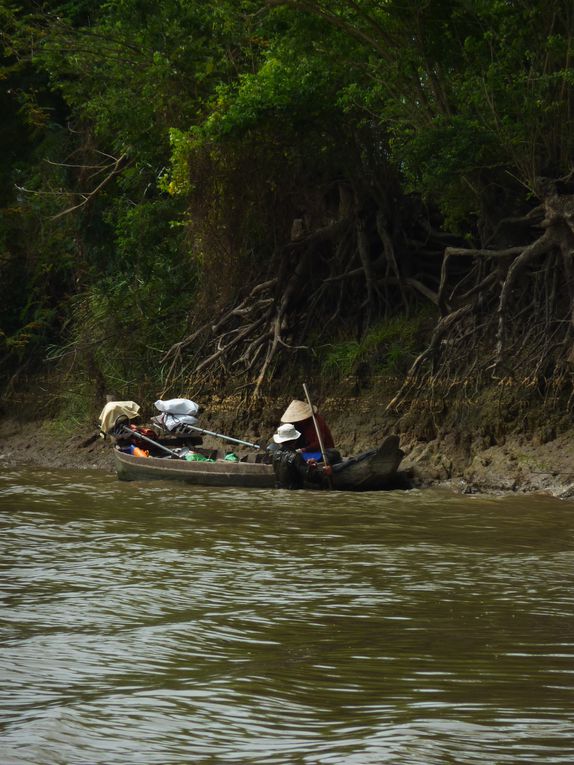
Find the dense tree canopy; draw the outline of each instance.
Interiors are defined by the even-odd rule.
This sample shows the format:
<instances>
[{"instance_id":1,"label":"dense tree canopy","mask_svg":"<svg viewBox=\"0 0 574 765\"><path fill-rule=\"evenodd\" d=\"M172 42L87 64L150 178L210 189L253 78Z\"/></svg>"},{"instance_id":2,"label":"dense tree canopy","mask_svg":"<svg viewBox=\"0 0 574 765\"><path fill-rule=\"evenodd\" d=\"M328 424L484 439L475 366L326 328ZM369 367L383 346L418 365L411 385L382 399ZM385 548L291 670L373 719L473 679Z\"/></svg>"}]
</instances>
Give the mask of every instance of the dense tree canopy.
<instances>
[{"instance_id":1,"label":"dense tree canopy","mask_svg":"<svg viewBox=\"0 0 574 765\"><path fill-rule=\"evenodd\" d=\"M47 359L96 390L175 392L206 386L259 391L297 363L342 374L364 370L399 373L405 378L393 405L397 407L424 384L443 391L464 390L511 377L568 394L572 387L574 320L573 69L574 10L567 0L524 3L511 0L200 0L14 3L0 0L1 37L0 86L2 155L0 159L1 347L4 368L15 375Z\"/></svg>"}]
</instances>

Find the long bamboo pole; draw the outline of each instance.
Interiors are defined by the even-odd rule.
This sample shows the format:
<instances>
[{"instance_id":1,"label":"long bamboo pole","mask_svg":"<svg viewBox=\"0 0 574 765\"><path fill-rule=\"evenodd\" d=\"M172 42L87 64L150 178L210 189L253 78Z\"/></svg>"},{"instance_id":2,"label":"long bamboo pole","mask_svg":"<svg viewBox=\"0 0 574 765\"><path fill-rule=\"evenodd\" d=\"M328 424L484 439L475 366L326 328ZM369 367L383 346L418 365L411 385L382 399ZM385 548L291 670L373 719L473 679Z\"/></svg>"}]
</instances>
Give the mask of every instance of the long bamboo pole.
<instances>
[{"instance_id":1,"label":"long bamboo pole","mask_svg":"<svg viewBox=\"0 0 574 765\"><path fill-rule=\"evenodd\" d=\"M318 439L325 468L324 473L327 475L329 488L332 488L330 474L331 476L331 469L323 442L322 437L314 411L314 409L309 394L306 383L303 383L303 388L306 398L311 410L311 414Z\"/></svg>"}]
</instances>

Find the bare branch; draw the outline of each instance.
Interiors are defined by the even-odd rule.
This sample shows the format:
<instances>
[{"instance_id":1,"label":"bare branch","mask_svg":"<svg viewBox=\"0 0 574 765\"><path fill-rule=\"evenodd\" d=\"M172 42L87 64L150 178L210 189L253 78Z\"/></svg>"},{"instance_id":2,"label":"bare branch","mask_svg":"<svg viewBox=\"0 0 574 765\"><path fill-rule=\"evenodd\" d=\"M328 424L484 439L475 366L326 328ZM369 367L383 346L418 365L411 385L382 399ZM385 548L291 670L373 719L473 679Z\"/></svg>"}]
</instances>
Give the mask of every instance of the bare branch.
<instances>
[{"instance_id":1,"label":"bare branch","mask_svg":"<svg viewBox=\"0 0 574 765\"><path fill-rule=\"evenodd\" d=\"M109 174L90 192L81 194L83 200L77 204L70 207L51 217L51 220L55 220L83 207L94 198L101 189L113 178L119 173L121 165L126 157L125 153L116 159Z\"/></svg>"},{"instance_id":2,"label":"bare branch","mask_svg":"<svg viewBox=\"0 0 574 765\"><path fill-rule=\"evenodd\" d=\"M524 251L525 247L523 246L516 246L499 250L477 249L470 249L454 247L447 247L444 252L445 256L450 257L488 257L497 259L512 256L519 255Z\"/></svg>"}]
</instances>

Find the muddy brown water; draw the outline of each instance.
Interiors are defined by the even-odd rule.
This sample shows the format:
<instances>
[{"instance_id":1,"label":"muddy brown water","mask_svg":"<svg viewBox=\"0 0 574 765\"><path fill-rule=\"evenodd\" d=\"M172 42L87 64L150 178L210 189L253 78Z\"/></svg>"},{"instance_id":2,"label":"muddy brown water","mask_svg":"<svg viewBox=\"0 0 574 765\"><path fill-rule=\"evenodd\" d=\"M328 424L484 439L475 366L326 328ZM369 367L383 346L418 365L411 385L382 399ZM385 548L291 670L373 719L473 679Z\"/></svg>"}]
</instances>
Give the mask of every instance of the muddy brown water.
<instances>
[{"instance_id":1,"label":"muddy brown water","mask_svg":"<svg viewBox=\"0 0 574 765\"><path fill-rule=\"evenodd\" d=\"M6 469L0 479L0 762L4 765L182 765L190 763L259 763L319 765L550 764L574 762L574 503L538 496L461 496L435 490L356 494L189 488L166 484L123 484L107 473Z\"/></svg>"}]
</instances>

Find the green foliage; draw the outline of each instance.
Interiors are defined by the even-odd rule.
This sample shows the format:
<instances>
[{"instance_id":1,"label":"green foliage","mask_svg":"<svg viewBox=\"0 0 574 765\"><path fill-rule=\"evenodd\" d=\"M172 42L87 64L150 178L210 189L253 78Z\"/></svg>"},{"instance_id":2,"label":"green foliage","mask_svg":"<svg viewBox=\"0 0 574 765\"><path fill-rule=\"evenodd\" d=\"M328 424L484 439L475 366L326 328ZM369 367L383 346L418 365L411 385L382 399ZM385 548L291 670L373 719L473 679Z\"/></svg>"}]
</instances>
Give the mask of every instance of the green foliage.
<instances>
[{"instance_id":1,"label":"green foliage","mask_svg":"<svg viewBox=\"0 0 574 765\"><path fill-rule=\"evenodd\" d=\"M278 244L287 240L291 222L317 193L347 183L367 210L381 205L389 181L380 168L390 168L404 186L396 193L419 195L438 206L449 227L464 235L492 208L498 216L515 212L542 176L564 177L570 171L573 148L573 7L565 0L523 3L494 0L385 0L315 0L266 3L262 0L109 0L102 2L73 1L60 3L0 3L0 144L0 343L2 358L14 366L46 355L64 365L72 359L91 378L127 391L139 381L159 381L161 353L188 332L201 303L210 310L233 298L251 279L260 278ZM368 327L360 341L339 344L324 358L324 369L350 375L363 363L385 370L402 370L417 348L416 320L396 319Z\"/></svg>"},{"instance_id":2,"label":"green foliage","mask_svg":"<svg viewBox=\"0 0 574 765\"><path fill-rule=\"evenodd\" d=\"M321 368L324 375L341 379L357 373L362 369L368 369L370 373L389 374L397 374L406 372L419 348L430 317L430 310L422 310L411 318L399 316L383 321L370 328L360 340L345 340L331 347L324 353Z\"/></svg>"},{"instance_id":3,"label":"green foliage","mask_svg":"<svg viewBox=\"0 0 574 765\"><path fill-rule=\"evenodd\" d=\"M423 193L425 197L439 201L445 220L445 225L448 229L463 233L470 217L478 216L480 210L482 186L481 175L488 168L489 179L493 178L497 168L506 169L508 165L504 154L494 135L482 126L478 120L469 117L456 115L448 118L441 115L436 117L430 126L423 130L405 126L401 130L397 128L390 144L392 155L403 162L405 186L409 191Z\"/></svg>"},{"instance_id":4,"label":"green foliage","mask_svg":"<svg viewBox=\"0 0 574 765\"><path fill-rule=\"evenodd\" d=\"M439 203L449 223L462 229L481 211L491 188L511 188L513 197L519 205L519 183L526 189L534 189L538 175L554 177L568 174L573 147L572 110L574 71L571 54L573 35L571 3L561 0L551 2L513 3L485 0L473 4L460 0L430 0L424 4L413 0L391 0L383 4L371 2L353 3L342 0L333 3L309 2L306 7L346 33L356 44L352 81L341 94L341 104L356 111L362 109L367 119L379 119L390 137L393 160L403 172L409 189Z\"/></svg>"},{"instance_id":5,"label":"green foliage","mask_svg":"<svg viewBox=\"0 0 574 765\"><path fill-rule=\"evenodd\" d=\"M572 37L570 13L561 2L527 4L491 3L483 2L470 14L461 3L453 17L453 30L463 13L468 25L467 35L459 41L460 59L454 63L443 78L447 87L449 108L446 115L435 110L427 126L416 125L416 133L397 141L396 148L404 160L413 187L440 200L446 214L459 222L480 209L488 185L512 186L512 176L517 177L526 188L534 189L538 175L558 176L566 172L573 145L569 100L572 96L572 66L568 52Z\"/></svg>"},{"instance_id":6,"label":"green foliage","mask_svg":"<svg viewBox=\"0 0 574 765\"><path fill-rule=\"evenodd\" d=\"M177 224L185 206L158 193L157 183L169 154L168 130L174 117L186 122L202 102L198 91L186 97L190 75L204 81L197 55L209 36L210 20L201 3L162 5L110 1L106 5L70 3L51 10L25 9L11 14L6 100L14 120L6 139L22 150L18 155L11 151L2 179L10 211L0 219L0 241L4 242L0 267L2 349L12 365L48 352L48 358L67 366L72 359L78 370L102 364L101 377L108 375L109 359L133 344L139 351L122 355L126 363L132 363L132 377L159 367L158 357L186 325L196 282L195 264L185 255L184 232ZM34 140L34 144L13 139L18 132ZM63 210L78 205L79 212L61 217ZM13 191L15 179L21 189L16 200ZM101 349L101 357L92 350L96 339ZM119 378L124 373L113 369L109 374ZM33 52L28 49L28 40L34 40ZM0 97L6 95L0 80ZM201 35L189 28L203 28Z\"/></svg>"},{"instance_id":7,"label":"green foliage","mask_svg":"<svg viewBox=\"0 0 574 765\"><path fill-rule=\"evenodd\" d=\"M169 214L175 212L172 200L130 206L121 198L107 216L118 234L112 257L107 259L105 275L101 270L99 279L72 301L70 323L65 342L50 348L49 358L54 361L64 361L74 356L80 359L80 367L98 370L99 384L102 389L118 391L125 395L131 390L149 386L156 391L161 379L161 356L180 335L189 322L189 305L195 291L197 274L194 262L180 256L182 228L170 226Z\"/></svg>"},{"instance_id":8,"label":"green foliage","mask_svg":"<svg viewBox=\"0 0 574 765\"><path fill-rule=\"evenodd\" d=\"M69 438L94 427L94 415L100 402L94 402L94 391L93 380L86 374L76 373L73 378L69 379L65 386L49 394L46 409L53 414L52 418L44 424L44 429L47 434L59 438Z\"/></svg>"},{"instance_id":9,"label":"green foliage","mask_svg":"<svg viewBox=\"0 0 574 765\"><path fill-rule=\"evenodd\" d=\"M360 342L353 340L347 340L334 345L325 355L322 365L322 373L325 375L333 375L340 379L349 376L358 365L361 355L362 348Z\"/></svg>"},{"instance_id":10,"label":"green foliage","mask_svg":"<svg viewBox=\"0 0 574 765\"><path fill-rule=\"evenodd\" d=\"M334 111L332 107L334 72L323 59L302 52L292 58L293 52L280 45L265 55L257 72L244 74L233 85L219 88L215 105L204 126L204 131L211 139L231 133L240 134L259 126L273 124L273 128L279 132L288 125L299 128L306 127L317 130L317 120L323 120L327 111Z\"/></svg>"}]
</instances>

